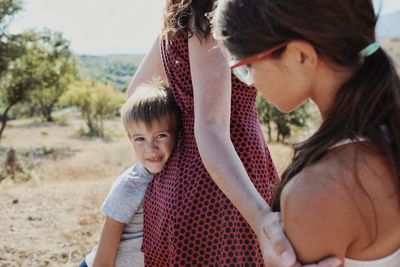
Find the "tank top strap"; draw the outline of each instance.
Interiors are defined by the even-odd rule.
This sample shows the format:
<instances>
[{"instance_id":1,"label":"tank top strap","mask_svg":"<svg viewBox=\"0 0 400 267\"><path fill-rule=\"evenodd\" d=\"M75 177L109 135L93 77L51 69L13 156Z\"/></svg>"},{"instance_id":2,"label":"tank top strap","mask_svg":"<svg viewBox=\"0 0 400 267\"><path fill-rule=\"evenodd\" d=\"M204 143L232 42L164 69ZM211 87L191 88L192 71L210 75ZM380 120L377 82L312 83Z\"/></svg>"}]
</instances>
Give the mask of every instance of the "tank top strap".
<instances>
[{"instance_id":1,"label":"tank top strap","mask_svg":"<svg viewBox=\"0 0 400 267\"><path fill-rule=\"evenodd\" d=\"M332 149L341 146L353 143L369 141L369 138L364 137L360 136L356 136L354 139L350 138L348 138L344 139L333 145L328 149Z\"/></svg>"}]
</instances>

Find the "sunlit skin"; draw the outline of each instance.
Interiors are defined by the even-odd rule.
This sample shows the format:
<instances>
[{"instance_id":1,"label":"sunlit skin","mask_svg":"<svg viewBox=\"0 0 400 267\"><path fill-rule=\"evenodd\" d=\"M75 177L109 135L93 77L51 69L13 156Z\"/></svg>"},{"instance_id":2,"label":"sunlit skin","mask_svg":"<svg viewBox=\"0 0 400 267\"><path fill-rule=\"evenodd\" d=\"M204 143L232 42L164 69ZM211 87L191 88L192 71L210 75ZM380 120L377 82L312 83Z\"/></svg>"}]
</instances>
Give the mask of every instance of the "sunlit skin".
<instances>
[{"instance_id":1,"label":"sunlit skin","mask_svg":"<svg viewBox=\"0 0 400 267\"><path fill-rule=\"evenodd\" d=\"M293 41L288 43L287 47L279 58L268 58L251 63L251 72L254 81L254 85L268 102L273 103L281 112L290 112L294 110L304 101L309 98L315 101L323 117L329 108L339 87L347 78L352 72L342 70L338 67L334 68L318 55L312 45L303 41Z\"/></svg>"},{"instance_id":2,"label":"sunlit skin","mask_svg":"<svg viewBox=\"0 0 400 267\"><path fill-rule=\"evenodd\" d=\"M132 123L128 130L130 139L132 144L138 161L140 161L150 174L157 174L162 170L173 150L176 142L176 124L172 119L167 117L153 123L148 127L142 122Z\"/></svg>"},{"instance_id":3,"label":"sunlit skin","mask_svg":"<svg viewBox=\"0 0 400 267\"><path fill-rule=\"evenodd\" d=\"M334 254L340 259L372 260L393 254L393 248L398 247L398 199L395 194L396 182L395 176L391 172L386 158L373 152L378 149L370 142L363 142L362 147L357 143L340 147L315 163L306 167L289 181L284 188L281 197L282 220L286 234L295 248L298 261L310 263ZM311 99L318 107L323 118L332 106L338 91L358 67L346 68L336 65L317 53L312 45L304 41L291 41L279 57L257 60L251 63L251 73L254 85L266 99L283 112L289 112L295 109L306 99ZM371 195L376 212L371 212L366 201L365 192ZM364 222L372 214L377 218L386 218L377 223L376 230L372 218L369 223ZM357 176L348 170L354 170L354 155L357 155ZM376 240L370 235L377 230ZM388 204L395 207L388 209Z\"/></svg>"}]
</instances>

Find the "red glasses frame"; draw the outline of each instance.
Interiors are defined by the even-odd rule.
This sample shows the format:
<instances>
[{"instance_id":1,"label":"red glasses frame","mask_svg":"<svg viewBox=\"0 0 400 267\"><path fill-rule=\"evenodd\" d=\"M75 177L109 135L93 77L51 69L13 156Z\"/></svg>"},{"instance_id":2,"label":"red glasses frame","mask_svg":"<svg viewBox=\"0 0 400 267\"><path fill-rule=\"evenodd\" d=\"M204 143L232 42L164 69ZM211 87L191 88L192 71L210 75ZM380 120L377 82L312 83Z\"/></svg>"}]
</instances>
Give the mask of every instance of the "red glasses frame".
<instances>
[{"instance_id":1,"label":"red glasses frame","mask_svg":"<svg viewBox=\"0 0 400 267\"><path fill-rule=\"evenodd\" d=\"M275 52L280 49L286 46L287 44L288 43L284 43L268 49L267 49L259 53L243 59L233 63L230 67L232 71L235 68L245 65L248 65L256 61L264 59L268 57Z\"/></svg>"}]
</instances>

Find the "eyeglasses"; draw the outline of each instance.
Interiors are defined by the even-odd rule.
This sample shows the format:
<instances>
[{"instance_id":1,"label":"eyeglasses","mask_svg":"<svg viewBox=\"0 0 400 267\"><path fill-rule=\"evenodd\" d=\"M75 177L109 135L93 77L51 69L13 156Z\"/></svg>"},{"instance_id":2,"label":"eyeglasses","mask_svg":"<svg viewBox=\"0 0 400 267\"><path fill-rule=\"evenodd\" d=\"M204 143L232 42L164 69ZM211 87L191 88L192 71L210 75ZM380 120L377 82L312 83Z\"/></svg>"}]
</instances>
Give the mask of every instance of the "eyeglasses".
<instances>
[{"instance_id":1,"label":"eyeglasses","mask_svg":"<svg viewBox=\"0 0 400 267\"><path fill-rule=\"evenodd\" d=\"M284 43L271 48L270 48L259 53L243 59L238 61L235 61L231 62L230 67L238 79L250 86L254 84L254 82L251 71L250 65L256 61L264 59L272 55L272 54L280 49L284 48L287 44L288 43Z\"/></svg>"}]
</instances>

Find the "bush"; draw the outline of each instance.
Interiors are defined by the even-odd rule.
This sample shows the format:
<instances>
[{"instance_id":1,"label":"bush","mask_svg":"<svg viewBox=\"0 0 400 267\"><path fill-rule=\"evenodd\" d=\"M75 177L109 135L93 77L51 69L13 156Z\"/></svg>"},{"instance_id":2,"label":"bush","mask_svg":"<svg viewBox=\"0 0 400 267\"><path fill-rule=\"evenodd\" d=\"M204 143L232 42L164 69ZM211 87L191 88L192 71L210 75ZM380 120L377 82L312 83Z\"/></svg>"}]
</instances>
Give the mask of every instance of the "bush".
<instances>
[{"instance_id":1,"label":"bush","mask_svg":"<svg viewBox=\"0 0 400 267\"><path fill-rule=\"evenodd\" d=\"M92 136L104 137L105 134L103 124L105 119L113 117L125 98L124 94L123 94L109 84L103 84L88 80L84 80L70 86L69 90L62 96L60 102L64 104L77 106L89 130L85 135Z\"/></svg>"}]
</instances>

